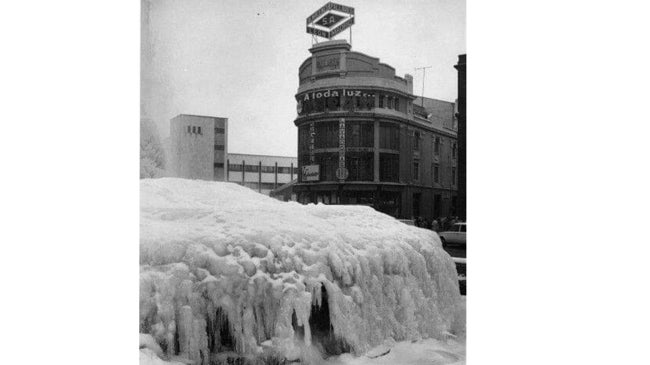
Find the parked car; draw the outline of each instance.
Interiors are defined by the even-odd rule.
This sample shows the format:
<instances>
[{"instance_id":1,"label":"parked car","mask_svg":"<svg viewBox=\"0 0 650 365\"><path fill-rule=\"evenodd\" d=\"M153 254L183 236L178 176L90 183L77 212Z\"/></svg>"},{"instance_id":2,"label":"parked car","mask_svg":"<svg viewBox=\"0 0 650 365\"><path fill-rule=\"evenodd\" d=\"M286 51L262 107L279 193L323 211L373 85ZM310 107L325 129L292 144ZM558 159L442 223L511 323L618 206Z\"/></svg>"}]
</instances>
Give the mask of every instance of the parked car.
<instances>
[{"instance_id":1,"label":"parked car","mask_svg":"<svg viewBox=\"0 0 650 365\"><path fill-rule=\"evenodd\" d=\"M448 246L466 246L466 223L456 223L448 230L443 232L439 232L438 234L441 240L444 249Z\"/></svg>"},{"instance_id":2,"label":"parked car","mask_svg":"<svg viewBox=\"0 0 650 365\"><path fill-rule=\"evenodd\" d=\"M414 220L406 219L397 219L401 222L408 225L415 226Z\"/></svg>"}]
</instances>

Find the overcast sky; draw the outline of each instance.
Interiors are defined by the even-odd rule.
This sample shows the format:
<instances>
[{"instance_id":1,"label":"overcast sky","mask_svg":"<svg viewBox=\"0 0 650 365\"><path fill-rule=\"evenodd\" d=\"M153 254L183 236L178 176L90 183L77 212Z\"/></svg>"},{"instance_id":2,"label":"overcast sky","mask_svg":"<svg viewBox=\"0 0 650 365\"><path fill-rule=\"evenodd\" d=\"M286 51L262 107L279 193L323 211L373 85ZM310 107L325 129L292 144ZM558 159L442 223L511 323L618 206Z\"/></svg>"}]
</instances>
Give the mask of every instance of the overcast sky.
<instances>
[{"instance_id":1,"label":"overcast sky","mask_svg":"<svg viewBox=\"0 0 650 365\"><path fill-rule=\"evenodd\" d=\"M146 115L155 121L163 138L169 136L169 120L180 113L225 117L229 119L229 152L297 156L297 129L293 123L296 116L296 103L294 97L298 87L298 67L311 54L307 51L312 46L312 37L305 32L305 19L324 4L327 0L248 0L244 1L202 0L142 0L149 3L149 16L143 32L145 54L142 60L143 104ZM342 0L334 2L355 8L355 24L352 28L352 49L378 58L396 69L397 75L412 74L414 78L414 93L420 96L422 88L422 71L414 71L415 67L432 66L426 73L424 96L450 101L457 98L457 74L453 67L459 54L465 53L465 0ZM345 30L334 39L349 39L349 31Z\"/></svg>"}]
</instances>

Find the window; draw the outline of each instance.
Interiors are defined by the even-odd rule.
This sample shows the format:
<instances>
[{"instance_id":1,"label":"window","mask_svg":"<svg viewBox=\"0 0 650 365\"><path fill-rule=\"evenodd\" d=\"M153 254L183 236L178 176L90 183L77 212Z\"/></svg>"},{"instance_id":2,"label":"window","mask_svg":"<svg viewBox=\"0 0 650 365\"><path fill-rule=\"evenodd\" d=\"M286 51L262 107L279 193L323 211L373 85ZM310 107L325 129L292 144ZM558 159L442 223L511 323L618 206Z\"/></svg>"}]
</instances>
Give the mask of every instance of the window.
<instances>
[{"instance_id":1,"label":"window","mask_svg":"<svg viewBox=\"0 0 650 365\"><path fill-rule=\"evenodd\" d=\"M243 169L243 165L241 164L229 164L228 167L230 171L242 171Z\"/></svg>"},{"instance_id":2,"label":"window","mask_svg":"<svg viewBox=\"0 0 650 365\"><path fill-rule=\"evenodd\" d=\"M201 130L201 126L198 126L197 128L197 132L198 134L202 134Z\"/></svg>"},{"instance_id":3,"label":"window","mask_svg":"<svg viewBox=\"0 0 650 365\"><path fill-rule=\"evenodd\" d=\"M299 127L299 151L301 151L301 153L308 153L309 149L309 127L308 125L304 125Z\"/></svg>"},{"instance_id":4,"label":"window","mask_svg":"<svg viewBox=\"0 0 650 365\"><path fill-rule=\"evenodd\" d=\"M338 136L339 132L339 126L337 121L335 122L323 122L315 123L315 134L314 148L334 148L338 147L339 140Z\"/></svg>"},{"instance_id":5,"label":"window","mask_svg":"<svg viewBox=\"0 0 650 365\"><path fill-rule=\"evenodd\" d=\"M214 163L214 168L223 168L224 166L224 164L222 163Z\"/></svg>"},{"instance_id":6,"label":"window","mask_svg":"<svg viewBox=\"0 0 650 365\"><path fill-rule=\"evenodd\" d=\"M453 168L452 166L452 175L451 177L452 181L452 185L456 185L456 168Z\"/></svg>"},{"instance_id":7,"label":"window","mask_svg":"<svg viewBox=\"0 0 650 365\"><path fill-rule=\"evenodd\" d=\"M225 129L223 128L215 128L215 134L225 134Z\"/></svg>"},{"instance_id":8,"label":"window","mask_svg":"<svg viewBox=\"0 0 650 365\"><path fill-rule=\"evenodd\" d=\"M399 126L389 123L380 123L380 148L386 149L399 150L400 138L399 134L400 130Z\"/></svg>"},{"instance_id":9,"label":"window","mask_svg":"<svg viewBox=\"0 0 650 365\"><path fill-rule=\"evenodd\" d=\"M290 174L291 171L289 170L292 168L288 167L282 167L278 166L278 174Z\"/></svg>"},{"instance_id":10,"label":"window","mask_svg":"<svg viewBox=\"0 0 650 365\"><path fill-rule=\"evenodd\" d=\"M374 141L374 127L373 123L363 122L346 122L346 147L373 147ZM337 147L338 145L338 134L337 136Z\"/></svg>"},{"instance_id":11,"label":"window","mask_svg":"<svg viewBox=\"0 0 650 365\"><path fill-rule=\"evenodd\" d=\"M420 147L419 148L420 132L416 131L414 132L413 145L413 150L415 150L419 151Z\"/></svg>"},{"instance_id":12,"label":"window","mask_svg":"<svg viewBox=\"0 0 650 365\"><path fill-rule=\"evenodd\" d=\"M370 181L374 180L374 154L371 152L350 152L346 154L346 168L348 169L349 173L348 181Z\"/></svg>"},{"instance_id":13,"label":"window","mask_svg":"<svg viewBox=\"0 0 650 365\"><path fill-rule=\"evenodd\" d=\"M457 149L456 151L457 147L456 143L453 143L452 148L452 158L456 159L454 158L456 158Z\"/></svg>"},{"instance_id":14,"label":"window","mask_svg":"<svg viewBox=\"0 0 650 365\"><path fill-rule=\"evenodd\" d=\"M222 151L224 150L224 145L215 145L215 150Z\"/></svg>"},{"instance_id":15,"label":"window","mask_svg":"<svg viewBox=\"0 0 650 365\"><path fill-rule=\"evenodd\" d=\"M435 155L439 155L440 151L440 138L438 137L434 137L434 153Z\"/></svg>"},{"instance_id":16,"label":"window","mask_svg":"<svg viewBox=\"0 0 650 365\"><path fill-rule=\"evenodd\" d=\"M415 181L419 181L419 161L417 160L416 159L413 163L413 180Z\"/></svg>"},{"instance_id":17,"label":"window","mask_svg":"<svg viewBox=\"0 0 650 365\"><path fill-rule=\"evenodd\" d=\"M466 225L459 225L459 231L465 233L466 233Z\"/></svg>"},{"instance_id":18,"label":"window","mask_svg":"<svg viewBox=\"0 0 650 365\"><path fill-rule=\"evenodd\" d=\"M262 168L261 172L264 173L275 173L275 166L262 166Z\"/></svg>"},{"instance_id":19,"label":"window","mask_svg":"<svg viewBox=\"0 0 650 365\"><path fill-rule=\"evenodd\" d=\"M336 171L338 168L338 153L320 153L315 155L316 164L320 165L320 181L337 181L336 175Z\"/></svg>"},{"instance_id":20,"label":"window","mask_svg":"<svg viewBox=\"0 0 650 365\"><path fill-rule=\"evenodd\" d=\"M192 126L192 133L196 133L196 126Z\"/></svg>"},{"instance_id":21,"label":"window","mask_svg":"<svg viewBox=\"0 0 650 365\"><path fill-rule=\"evenodd\" d=\"M395 100L395 110L399 110L397 111L401 110L399 108L399 98L396 97Z\"/></svg>"},{"instance_id":22,"label":"window","mask_svg":"<svg viewBox=\"0 0 650 365\"><path fill-rule=\"evenodd\" d=\"M378 107L380 108L384 108L384 98L385 96L381 94L380 93L378 100L379 98L379 105Z\"/></svg>"},{"instance_id":23,"label":"window","mask_svg":"<svg viewBox=\"0 0 650 365\"><path fill-rule=\"evenodd\" d=\"M433 182L435 183L439 183L439 165L437 164L433 164L432 168L433 174Z\"/></svg>"},{"instance_id":24,"label":"window","mask_svg":"<svg viewBox=\"0 0 650 365\"><path fill-rule=\"evenodd\" d=\"M380 181L393 182L399 182L399 154L384 153L380 153Z\"/></svg>"},{"instance_id":25,"label":"window","mask_svg":"<svg viewBox=\"0 0 650 365\"><path fill-rule=\"evenodd\" d=\"M259 172L259 167L256 163L256 165L245 165L245 171L248 172Z\"/></svg>"}]
</instances>

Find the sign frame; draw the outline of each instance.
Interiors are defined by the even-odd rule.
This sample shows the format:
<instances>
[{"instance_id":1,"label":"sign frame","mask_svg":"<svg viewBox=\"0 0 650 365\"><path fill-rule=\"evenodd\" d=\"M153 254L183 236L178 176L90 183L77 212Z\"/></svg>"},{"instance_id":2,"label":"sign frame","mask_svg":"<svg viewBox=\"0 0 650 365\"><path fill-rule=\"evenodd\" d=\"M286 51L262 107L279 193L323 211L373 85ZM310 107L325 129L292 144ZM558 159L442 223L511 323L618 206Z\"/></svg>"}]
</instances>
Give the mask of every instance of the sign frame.
<instances>
[{"instance_id":1,"label":"sign frame","mask_svg":"<svg viewBox=\"0 0 650 365\"><path fill-rule=\"evenodd\" d=\"M347 6L331 2L328 2L323 6L306 18L306 33L329 39L354 25L354 21L355 13L354 8ZM342 16L332 11L347 14L350 16L340 19L330 26L326 26L317 23L325 17L331 14L331 15ZM323 28L328 28L328 30L319 29L316 26ZM331 28L337 24L341 24L333 29Z\"/></svg>"},{"instance_id":2,"label":"sign frame","mask_svg":"<svg viewBox=\"0 0 650 365\"><path fill-rule=\"evenodd\" d=\"M310 165L305 165L301 167L301 178L302 182L309 182L320 181L320 165L316 164L312 164Z\"/></svg>"}]
</instances>

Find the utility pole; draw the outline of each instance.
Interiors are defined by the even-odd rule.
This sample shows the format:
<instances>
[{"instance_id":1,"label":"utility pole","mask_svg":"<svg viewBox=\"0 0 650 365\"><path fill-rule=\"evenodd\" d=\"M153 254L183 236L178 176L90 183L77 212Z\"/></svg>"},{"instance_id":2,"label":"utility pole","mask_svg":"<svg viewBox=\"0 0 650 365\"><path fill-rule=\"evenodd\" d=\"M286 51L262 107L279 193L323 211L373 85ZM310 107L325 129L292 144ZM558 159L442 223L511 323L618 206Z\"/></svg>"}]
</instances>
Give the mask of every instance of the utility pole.
<instances>
[{"instance_id":1,"label":"utility pole","mask_svg":"<svg viewBox=\"0 0 650 365\"><path fill-rule=\"evenodd\" d=\"M427 68L432 68L432 66L427 66L423 67L415 68L415 71L420 70L420 69L423 70L423 81L421 99L421 105L423 108L424 96L424 86L426 71Z\"/></svg>"}]
</instances>

